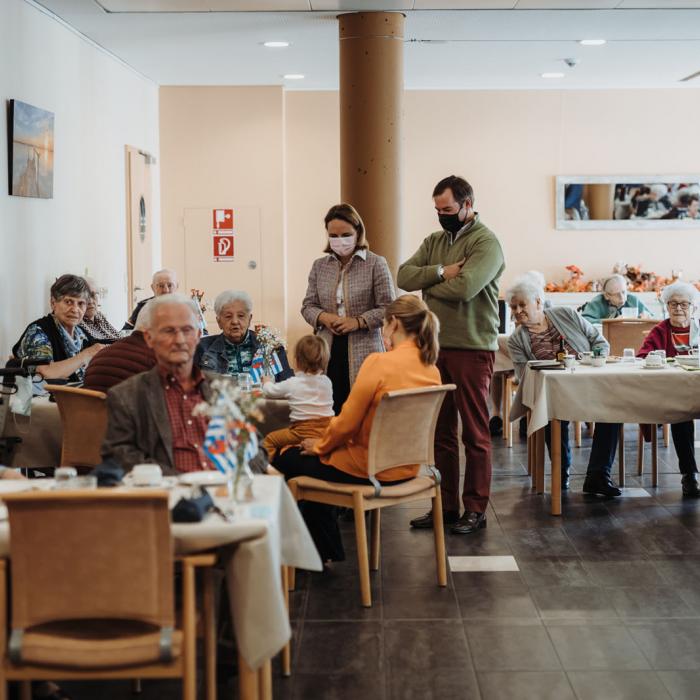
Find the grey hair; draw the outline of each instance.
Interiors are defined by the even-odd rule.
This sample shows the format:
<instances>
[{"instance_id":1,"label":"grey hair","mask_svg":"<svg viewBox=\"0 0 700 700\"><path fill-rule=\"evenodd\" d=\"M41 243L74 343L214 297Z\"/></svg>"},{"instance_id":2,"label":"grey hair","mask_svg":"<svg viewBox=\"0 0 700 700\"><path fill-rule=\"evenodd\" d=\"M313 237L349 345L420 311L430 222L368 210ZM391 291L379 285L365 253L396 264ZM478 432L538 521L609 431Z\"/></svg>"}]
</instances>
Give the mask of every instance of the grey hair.
<instances>
[{"instance_id":1,"label":"grey hair","mask_svg":"<svg viewBox=\"0 0 700 700\"><path fill-rule=\"evenodd\" d=\"M686 282L678 281L665 287L662 291L661 296L661 302L666 305L673 296L679 296L683 298L687 298L692 304L697 304L699 295L698 291L694 286Z\"/></svg>"},{"instance_id":2,"label":"grey hair","mask_svg":"<svg viewBox=\"0 0 700 700\"><path fill-rule=\"evenodd\" d=\"M150 324L151 316L150 312L145 311L149 306L152 300L149 300L142 308L137 317L133 330L142 332L146 330Z\"/></svg>"},{"instance_id":3,"label":"grey hair","mask_svg":"<svg viewBox=\"0 0 700 700\"><path fill-rule=\"evenodd\" d=\"M616 273L607 277L602 280L602 289L604 293L608 284L612 281L616 280L620 281L623 285L624 289L627 290L628 280L621 274Z\"/></svg>"},{"instance_id":4,"label":"grey hair","mask_svg":"<svg viewBox=\"0 0 700 700\"><path fill-rule=\"evenodd\" d=\"M544 302L545 296L542 283L543 276L535 271L531 271L516 279L514 283L506 291L505 298L509 305L513 298L518 297L530 300L540 300Z\"/></svg>"},{"instance_id":5,"label":"grey hair","mask_svg":"<svg viewBox=\"0 0 700 700\"><path fill-rule=\"evenodd\" d=\"M253 309L253 304L250 296L246 291L230 290L225 290L216 297L214 304L214 310L217 317L220 315L224 307L229 304L238 301L242 302L244 305L247 313L252 313Z\"/></svg>"},{"instance_id":6,"label":"grey hair","mask_svg":"<svg viewBox=\"0 0 700 700\"><path fill-rule=\"evenodd\" d=\"M141 329L152 329L157 309L168 304L173 305L183 305L190 309L196 326L199 326L199 322L200 316L196 305L194 301L185 295L180 293L173 293L155 297L148 302L140 312L137 320Z\"/></svg>"},{"instance_id":7,"label":"grey hair","mask_svg":"<svg viewBox=\"0 0 700 700\"><path fill-rule=\"evenodd\" d=\"M153 273L152 279L152 283L154 283L157 276L162 274L166 274L173 278L176 282L178 279L177 273L173 269L164 268Z\"/></svg>"}]
</instances>

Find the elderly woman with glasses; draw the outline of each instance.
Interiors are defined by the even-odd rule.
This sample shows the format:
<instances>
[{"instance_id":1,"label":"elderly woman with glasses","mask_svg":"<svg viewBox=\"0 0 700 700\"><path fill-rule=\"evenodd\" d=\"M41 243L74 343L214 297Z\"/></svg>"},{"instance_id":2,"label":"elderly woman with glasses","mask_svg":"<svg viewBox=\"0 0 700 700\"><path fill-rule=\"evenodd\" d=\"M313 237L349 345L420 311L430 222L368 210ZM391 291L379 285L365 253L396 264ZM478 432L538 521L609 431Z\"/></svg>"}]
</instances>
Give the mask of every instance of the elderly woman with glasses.
<instances>
[{"instance_id":1,"label":"elderly woman with glasses","mask_svg":"<svg viewBox=\"0 0 700 700\"><path fill-rule=\"evenodd\" d=\"M685 282L676 282L664 288L661 295L661 300L670 316L653 328L647 336L637 355L643 357L656 350L665 350L667 358L689 353L690 348L698 348L698 327L693 315L697 308L700 295L695 287ZM697 468L694 451L694 421L671 424L671 431L682 477L682 491L684 497L700 498L700 491L696 478Z\"/></svg>"},{"instance_id":2,"label":"elderly woman with glasses","mask_svg":"<svg viewBox=\"0 0 700 700\"><path fill-rule=\"evenodd\" d=\"M514 365L516 380L521 380L528 362L532 360L554 360L562 343L567 353L575 354L600 348L606 353L609 348L608 343L596 329L573 309L566 307L555 307L545 308L544 292L536 277L529 273L517 280L505 295L517 327L508 340L509 353ZM615 455L619 430L619 424L597 423L585 481L583 487L584 493L611 498L622 494L611 480L610 474ZM568 489L569 472L571 456L567 421L562 421L561 446L562 489ZM550 425L545 428L546 443L551 452Z\"/></svg>"},{"instance_id":3,"label":"elderly woman with glasses","mask_svg":"<svg viewBox=\"0 0 700 700\"><path fill-rule=\"evenodd\" d=\"M215 299L214 306L217 323L223 333L202 337L196 351L194 362L200 369L220 374L235 376L239 373L245 373L250 371L253 361L260 351L259 343L255 333L250 327L253 315L252 298L245 291L227 290L220 293ZM281 381L288 378L294 374L289 365L285 350L281 346L276 351L282 370L275 375L275 381Z\"/></svg>"}]
</instances>

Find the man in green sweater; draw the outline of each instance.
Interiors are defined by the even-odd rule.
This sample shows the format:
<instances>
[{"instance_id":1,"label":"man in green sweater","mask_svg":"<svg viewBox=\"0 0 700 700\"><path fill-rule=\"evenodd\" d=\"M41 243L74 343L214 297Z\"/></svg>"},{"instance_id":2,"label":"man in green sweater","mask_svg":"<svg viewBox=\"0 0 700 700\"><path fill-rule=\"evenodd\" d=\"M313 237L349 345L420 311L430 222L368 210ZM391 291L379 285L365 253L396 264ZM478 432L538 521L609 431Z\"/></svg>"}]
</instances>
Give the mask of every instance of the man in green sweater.
<instances>
[{"instance_id":1,"label":"man in green sweater","mask_svg":"<svg viewBox=\"0 0 700 700\"><path fill-rule=\"evenodd\" d=\"M503 253L498 239L480 220L473 208L474 196L472 188L463 178L452 175L440 181L433 190L433 199L442 230L428 236L414 255L400 266L397 281L400 288L407 291L422 290L424 300L440 321L440 351L437 363L444 383L455 383L458 389L445 398L436 427L435 442L436 465L441 474L444 519L456 534L470 534L486 526L486 510L490 494L491 474L491 442L489 430L488 399L495 355L499 322L498 303L498 281L505 267ZM462 501L465 510L460 518L458 413L462 421L462 439L467 456ZM410 522L413 528L432 528L432 511Z\"/></svg>"}]
</instances>

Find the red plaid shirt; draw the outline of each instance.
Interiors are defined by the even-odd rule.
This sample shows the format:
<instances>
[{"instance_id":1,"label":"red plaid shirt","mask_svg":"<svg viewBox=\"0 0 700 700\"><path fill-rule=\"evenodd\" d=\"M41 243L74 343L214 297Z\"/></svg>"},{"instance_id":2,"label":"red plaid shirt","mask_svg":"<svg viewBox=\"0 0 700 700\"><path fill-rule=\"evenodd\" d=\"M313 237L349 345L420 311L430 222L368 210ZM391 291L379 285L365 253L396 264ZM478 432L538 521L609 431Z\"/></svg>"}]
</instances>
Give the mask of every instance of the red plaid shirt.
<instances>
[{"instance_id":1,"label":"red plaid shirt","mask_svg":"<svg viewBox=\"0 0 700 700\"><path fill-rule=\"evenodd\" d=\"M186 393L177 379L168 373L161 371L160 375L165 391L165 400L168 412L173 441L173 450L174 466L178 472L188 472L213 469L203 451L203 443L207 427L208 419L203 416L193 416L192 412L195 406L203 400L202 387L204 377L198 368L194 368L192 377L195 383L195 390Z\"/></svg>"}]
</instances>

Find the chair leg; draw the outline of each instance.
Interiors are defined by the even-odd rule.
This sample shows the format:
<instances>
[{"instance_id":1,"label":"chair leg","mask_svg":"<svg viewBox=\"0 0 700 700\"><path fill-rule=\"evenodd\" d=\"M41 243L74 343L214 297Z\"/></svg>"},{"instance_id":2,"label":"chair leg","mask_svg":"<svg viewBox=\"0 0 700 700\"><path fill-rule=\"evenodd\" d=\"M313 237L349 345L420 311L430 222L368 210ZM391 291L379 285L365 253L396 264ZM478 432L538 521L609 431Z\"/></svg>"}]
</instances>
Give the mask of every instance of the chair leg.
<instances>
[{"instance_id":1,"label":"chair leg","mask_svg":"<svg viewBox=\"0 0 700 700\"><path fill-rule=\"evenodd\" d=\"M369 571L369 561L365 517L362 494L356 491L353 495L353 505L357 551L361 593L361 602L364 607L371 607L372 605Z\"/></svg>"},{"instance_id":2,"label":"chair leg","mask_svg":"<svg viewBox=\"0 0 700 700\"><path fill-rule=\"evenodd\" d=\"M370 517L371 531L370 568L373 572L379 570L380 560L380 547L381 525L381 510L378 508L371 511Z\"/></svg>"},{"instance_id":3,"label":"chair leg","mask_svg":"<svg viewBox=\"0 0 700 700\"><path fill-rule=\"evenodd\" d=\"M644 471L644 439L642 430L642 426L640 425L638 430L637 445L637 472L638 476L642 476Z\"/></svg>"},{"instance_id":4,"label":"chair leg","mask_svg":"<svg viewBox=\"0 0 700 700\"><path fill-rule=\"evenodd\" d=\"M619 430L618 458L619 468L619 486L623 487L625 483L625 439L624 424L621 424Z\"/></svg>"},{"instance_id":5,"label":"chair leg","mask_svg":"<svg viewBox=\"0 0 700 700\"><path fill-rule=\"evenodd\" d=\"M258 671L258 691L260 700L272 700L272 686L271 663L269 659L263 663Z\"/></svg>"},{"instance_id":6,"label":"chair leg","mask_svg":"<svg viewBox=\"0 0 700 700\"><path fill-rule=\"evenodd\" d=\"M652 451L652 487L657 487L658 483L658 429L655 423L652 427L651 449Z\"/></svg>"},{"instance_id":7,"label":"chair leg","mask_svg":"<svg viewBox=\"0 0 700 700\"><path fill-rule=\"evenodd\" d=\"M195 633L196 621L195 598L195 567L186 561L183 567L183 624L184 638L183 661L184 667L183 674L183 700L196 700L196 656Z\"/></svg>"},{"instance_id":8,"label":"chair leg","mask_svg":"<svg viewBox=\"0 0 700 700\"><path fill-rule=\"evenodd\" d=\"M587 422L587 426L589 431L590 437L593 438L595 433L595 422Z\"/></svg>"},{"instance_id":9,"label":"chair leg","mask_svg":"<svg viewBox=\"0 0 700 700\"><path fill-rule=\"evenodd\" d=\"M24 680L19 683L20 696L20 700L32 700L31 681Z\"/></svg>"},{"instance_id":10,"label":"chair leg","mask_svg":"<svg viewBox=\"0 0 700 700\"><path fill-rule=\"evenodd\" d=\"M582 423L579 421L574 422L575 446L579 449L582 445Z\"/></svg>"},{"instance_id":11,"label":"chair leg","mask_svg":"<svg viewBox=\"0 0 700 700\"><path fill-rule=\"evenodd\" d=\"M512 392L513 390L512 379L509 375L504 378L503 385L502 414L504 439L508 448L512 448L512 438L513 432L510 417L512 402Z\"/></svg>"},{"instance_id":12,"label":"chair leg","mask_svg":"<svg viewBox=\"0 0 700 700\"><path fill-rule=\"evenodd\" d=\"M432 499L433 525L434 536L438 585L444 588L447 584L446 559L444 528L440 485L435 486L435 494Z\"/></svg>"},{"instance_id":13,"label":"chair leg","mask_svg":"<svg viewBox=\"0 0 700 700\"><path fill-rule=\"evenodd\" d=\"M535 436L535 463L534 468L536 477L535 478L536 493L541 494L545 492L545 464L544 460L545 450L545 442L544 427L543 429L538 430Z\"/></svg>"},{"instance_id":14,"label":"chair leg","mask_svg":"<svg viewBox=\"0 0 700 700\"><path fill-rule=\"evenodd\" d=\"M285 678L291 676L291 638L284 647L282 651L282 674ZM282 570L282 585L286 609L289 616L290 603L289 592L289 568L283 565Z\"/></svg>"},{"instance_id":15,"label":"chair leg","mask_svg":"<svg viewBox=\"0 0 700 700\"><path fill-rule=\"evenodd\" d=\"M664 447L669 447L670 443L670 424L663 424L663 437Z\"/></svg>"},{"instance_id":16,"label":"chair leg","mask_svg":"<svg viewBox=\"0 0 700 700\"><path fill-rule=\"evenodd\" d=\"M207 700L216 700L217 694L216 665L217 655L216 624L215 605L214 572L210 567L205 567L202 573L203 579L203 595L202 593L204 624L204 651L205 691Z\"/></svg>"},{"instance_id":17,"label":"chair leg","mask_svg":"<svg viewBox=\"0 0 700 700\"><path fill-rule=\"evenodd\" d=\"M239 652L238 659L239 691L239 696L240 700L259 700L259 674L250 668Z\"/></svg>"},{"instance_id":18,"label":"chair leg","mask_svg":"<svg viewBox=\"0 0 700 700\"><path fill-rule=\"evenodd\" d=\"M136 695L142 693L142 684L140 679L133 679L131 683L131 690L132 694Z\"/></svg>"}]
</instances>

